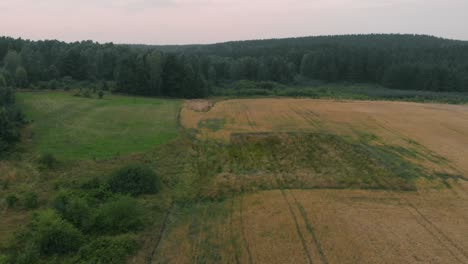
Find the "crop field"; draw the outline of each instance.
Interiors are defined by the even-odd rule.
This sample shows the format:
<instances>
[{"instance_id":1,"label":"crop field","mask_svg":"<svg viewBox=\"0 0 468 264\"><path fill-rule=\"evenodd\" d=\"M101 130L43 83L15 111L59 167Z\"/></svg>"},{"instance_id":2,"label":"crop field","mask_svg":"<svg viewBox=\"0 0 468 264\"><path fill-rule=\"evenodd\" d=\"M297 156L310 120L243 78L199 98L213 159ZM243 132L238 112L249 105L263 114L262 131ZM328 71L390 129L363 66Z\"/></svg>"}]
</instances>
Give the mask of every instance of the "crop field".
<instances>
[{"instance_id":1,"label":"crop field","mask_svg":"<svg viewBox=\"0 0 468 264\"><path fill-rule=\"evenodd\" d=\"M225 262L234 263L468 263L468 163L466 157L468 153L468 107L464 106L394 102L336 101L301 99L242 99L216 102L186 101L181 113L181 124L199 140L197 170L205 179L198 189L200 197L214 202L201 202L196 206L176 209L178 218L172 218L156 254L161 263L187 263L194 259L198 262L215 263Z\"/></svg>"},{"instance_id":2,"label":"crop field","mask_svg":"<svg viewBox=\"0 0 468 264\"><path fill-rule=\"evenodd\" d=\"M222 101L217 103L207 111L201 111L193 107L190 101L186 103L182 111L181 122L185 127L197 130L197 138L202 139L214 139L229 141L234 133L285 132L326 132L345 136L368 135L379 138L382 143L402 146L419 145L429 151L448 159L457 170L463 173L468 173L468 160L464 157L468 156L468 107L460 105L427 104L400 102L350 101L335 101L304 99L244 99ZM214 123L220 123L222 127L211 128L203 125L210 121Z\"/></svg>"},{"instance_id":3,"label":"crop field","mask_svg":"<svg viewBox=\"0 0 468 264\"><path fill-rule=\"evenodd\" d=\"M179 106L179 101L112 95L107 95L101 100L94 98L73 97L71 93L62 92L44 93L18 93L17 98L19 105L24 109L27 119L32 120L31 134L36 150L40 153L50 153L64 159L88 159L95 158L100 159L147 150L175 138L177 132L176 123Z\"/></svg>"},{"instance_id":4,"label":"crop field","mask_svg":"<svg viewBox=\"0 0 468 264\"><path fill-rule=\"evenodd\" d=\"M464 190L444 190L403 193L383 191L342 190L278 190L261 192L241 196L218 203L211 203L184 211L187 218L179 218L173 223L174 227L167 230L157 253L158 263L190 263L194 261L206 263L464 263L468 262L467 200L466 189L468 185L464 184Z\"/></svg>"}]
</instances>

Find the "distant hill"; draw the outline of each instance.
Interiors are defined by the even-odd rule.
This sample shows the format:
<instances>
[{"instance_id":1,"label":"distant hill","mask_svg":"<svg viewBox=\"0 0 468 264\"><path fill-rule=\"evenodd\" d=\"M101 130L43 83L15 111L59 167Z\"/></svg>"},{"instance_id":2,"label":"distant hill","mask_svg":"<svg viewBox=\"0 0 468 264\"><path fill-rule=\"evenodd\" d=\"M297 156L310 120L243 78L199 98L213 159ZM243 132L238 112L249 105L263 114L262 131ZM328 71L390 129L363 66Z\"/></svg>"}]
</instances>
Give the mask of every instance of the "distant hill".
<instances>
[{"instance_id":1,"label":"distant hill","mask_svg":"<svg viewBox=\"0 0 468 264\"><path fill-rule=\"evenodd\" d=\"M225 55L229 54L233 55L246 53L251 54L257 54L262 53L266 50L286 48L291 49L305 49L329 45L355 47L378 48L439 48L468 45L468 41L447 39L428 35L404 34L358 34L356 35L341 35L319 36L299 37L291 38L269 39L234 41L210 44L176 45L131 45L140 48L156 48L162 51L169 52L185 52L204 53L220 55Z\"/></svg>"}]
</instances>

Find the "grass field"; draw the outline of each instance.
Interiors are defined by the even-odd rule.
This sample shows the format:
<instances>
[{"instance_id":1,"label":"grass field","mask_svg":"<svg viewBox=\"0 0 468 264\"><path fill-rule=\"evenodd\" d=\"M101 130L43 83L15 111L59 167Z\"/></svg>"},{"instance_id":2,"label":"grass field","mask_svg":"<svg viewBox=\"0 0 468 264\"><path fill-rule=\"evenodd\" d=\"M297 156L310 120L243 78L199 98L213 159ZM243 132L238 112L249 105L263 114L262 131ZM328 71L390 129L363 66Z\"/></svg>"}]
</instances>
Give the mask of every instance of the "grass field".
<instances>
[{"instance_id":1,"label":"grass field","mask_svg":"<svg viewBox=\"0 0 468 264\"><path fill-rule=\"evenodd\" d=\"M28 120L32 120L32 141L38 153L50 153L61 159L90 159L95 158L99 159L128 154L147 150L175 138L177 133L177 116L180 102L176 100L168 100L112 95L107 95L101 100L91 98L75 97L70 93L62 92L46 93L48 92L34 93L23 92L17 95L18 104L23 108Z\"/></svg>"}]
</instances>

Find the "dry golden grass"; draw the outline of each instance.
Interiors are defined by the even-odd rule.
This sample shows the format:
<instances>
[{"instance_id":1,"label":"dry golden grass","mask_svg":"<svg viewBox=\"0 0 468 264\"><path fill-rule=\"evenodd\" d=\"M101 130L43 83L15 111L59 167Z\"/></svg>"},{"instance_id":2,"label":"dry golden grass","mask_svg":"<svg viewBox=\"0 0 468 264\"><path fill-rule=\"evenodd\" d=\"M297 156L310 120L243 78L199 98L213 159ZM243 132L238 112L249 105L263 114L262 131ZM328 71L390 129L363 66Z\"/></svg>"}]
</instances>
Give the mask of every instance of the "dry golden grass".
<instances>
[{"instance_id":1,"label":"dry golden grass","mask_svg":"<svg viewBox=\"0 0 468 264\"><path fill-rule=\"evenodd\" d=\"M223 118L227 120L223 128L215 131L204 128L199 129L198 138L203 140L208 138L229 141L232 133L254 132L289 131L325 131L343 135L352 135L359 131L374 134L381 138L387 144L400 145L404 146L410 142L417 143L431 151L453 162L453 166L463 174L468 173L468 120L468 106L458 105L426 104L399 102L354 101L335 101L304 99L240 99L217 102L208 112L199 112L186 107L182 110L181 121L186 128L198 129L199 122L203 120Z\"/></svg>"},{"instance_id":2,"label":"dry golden grass","mask_svg":"<svg viewBox=\"0 0 468 264\"><path fill-rule=\"evenodd\" d=\"M448 188L428 179L421 178L416 181L419 190L412 192L353 190L273 190L247 194L227 199L224 203L237 205L230 208L231 221L223 227L211 227L212 230L223 230L227 228L239 235L235 238L238 253L233 257L232 248L220 246L219 251L232 255L229 262L258 263L468 263L468 182L464 179L445 179ZM186 128L197 130L197 139L213 139L239 145L239 133L280 132L322 132L358 138L377 136L372 144L404 147L415 155L413 162L420 164L433 171L452 173L452 175L468 175L468 106L390 102L336 101L301 99L243 99L217 102L210 110L194 111L188 101L182 110L181 121ZM216 176L213 191L231 188L235 193L245 189L242 183L252 186L260 186L264 189L275 188L276 175L238 174L222 173ZM223 127L215 130L199 126L200 121L226 119ZM252 134L251 143L261 139L262 134ZM295 172L297 182L303 177L300 170ZM177 241L187 241L188 236L180 236ZM277 163L283 167L288 165Z\"/></svg>"},{"instance_id":3,"label":"dry golden grass","mask_svg":"<svg viewBox=\"0 0 468 264\"><path fill-rule=\"evenodd\" d=\"M206 208L202 209L205 215L202 222L190 220L185 224L176 226L167 236L161 248L159 263L193 263L194 261L210 263L373 263L468 263L468 215L466 182L451 182L454 188L441 190L427 189L409 193L382 191L354 190L281 190L265 191L225 200L225 208L230 213L223 221L206 215ZM199 232L190 231L189 225L199 224ZM213 251L208 253L201 248L211 245Z\"/></svg>"}]
</instances>

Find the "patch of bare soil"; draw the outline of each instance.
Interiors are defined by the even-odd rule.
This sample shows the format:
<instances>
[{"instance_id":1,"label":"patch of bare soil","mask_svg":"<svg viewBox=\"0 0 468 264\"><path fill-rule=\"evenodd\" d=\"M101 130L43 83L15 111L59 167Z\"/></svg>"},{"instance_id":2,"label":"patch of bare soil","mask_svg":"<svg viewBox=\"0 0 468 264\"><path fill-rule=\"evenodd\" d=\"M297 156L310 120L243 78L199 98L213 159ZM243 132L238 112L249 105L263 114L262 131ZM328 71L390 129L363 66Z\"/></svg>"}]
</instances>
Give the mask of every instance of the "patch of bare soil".
<instances>
[{"instance_id":1,"label":"patch of bare soil","mask_svg":"<svg viewBox=\"0 0 468 264\"><path fill-rule=\"evenodd\" d=\"M213 104L214 103L208 100L199 99L195 99L193 100L187 100L184 105L184 107L189 109L193 111L200 112L206 112L208 111L212 108Z\"/></svg>"}]
</instances>

